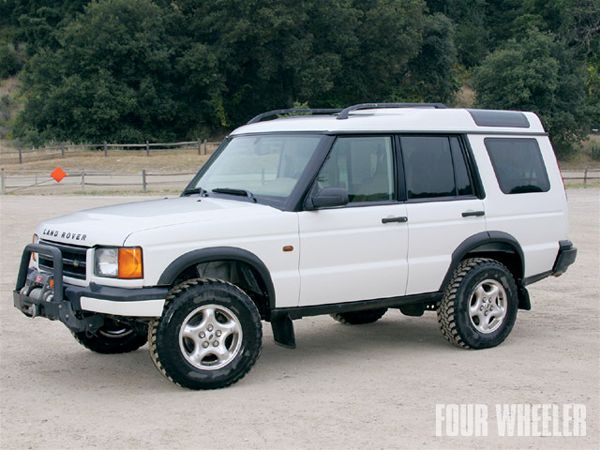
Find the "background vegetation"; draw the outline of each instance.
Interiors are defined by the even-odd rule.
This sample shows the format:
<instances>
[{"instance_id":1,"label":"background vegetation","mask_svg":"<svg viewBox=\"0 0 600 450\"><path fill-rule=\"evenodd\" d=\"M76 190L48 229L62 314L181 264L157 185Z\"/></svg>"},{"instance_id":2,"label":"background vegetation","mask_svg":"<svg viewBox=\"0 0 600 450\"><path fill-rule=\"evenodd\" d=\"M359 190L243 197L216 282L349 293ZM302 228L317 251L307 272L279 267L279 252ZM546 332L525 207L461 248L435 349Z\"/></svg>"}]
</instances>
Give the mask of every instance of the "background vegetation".
<instances>
[{"instance_id":1,"label":"background vegetation","mask_svg":"<svg viewBox=\"0 0 600 450\"><path fill-rule=\"evenodd\" d=\"M19 81L20 88L0 93L0 130L8 137L35 144L51 141L89 142L182 139L221 133L243 122L258 112L300 103L322 107L338 107L365 101L428 101L471 106L468 92L475 89L474 107L528 109L539 113L553 138L560 157L574 153L583 136L600 124L600 4L598 0L113 0L86 1L0 0L0 78Z\"/></svg>"}]
</instances>

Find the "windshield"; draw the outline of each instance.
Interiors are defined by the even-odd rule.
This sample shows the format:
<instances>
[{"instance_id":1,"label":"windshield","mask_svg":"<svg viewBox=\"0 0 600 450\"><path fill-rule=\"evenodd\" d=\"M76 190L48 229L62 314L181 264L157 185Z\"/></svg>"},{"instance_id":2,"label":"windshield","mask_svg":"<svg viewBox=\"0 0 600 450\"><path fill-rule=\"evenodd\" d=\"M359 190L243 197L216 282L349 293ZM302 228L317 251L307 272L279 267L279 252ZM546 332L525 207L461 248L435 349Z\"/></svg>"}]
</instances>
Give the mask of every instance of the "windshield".
<instances>
[{"instance_id":1,"label":"windshield","mask_svg":"<svg viewBox=\"0 0 600 450\"><path fill-rule=\"evenodd\" d=\"M218 194L238 195L244 193L251 197L282 204L292 192L322 138L322 135L286 135L237 136L228 141L208 167L203 168L188 187L187 191L196 190L212 195L213 191Z\"/></svg>"}]
</instances>

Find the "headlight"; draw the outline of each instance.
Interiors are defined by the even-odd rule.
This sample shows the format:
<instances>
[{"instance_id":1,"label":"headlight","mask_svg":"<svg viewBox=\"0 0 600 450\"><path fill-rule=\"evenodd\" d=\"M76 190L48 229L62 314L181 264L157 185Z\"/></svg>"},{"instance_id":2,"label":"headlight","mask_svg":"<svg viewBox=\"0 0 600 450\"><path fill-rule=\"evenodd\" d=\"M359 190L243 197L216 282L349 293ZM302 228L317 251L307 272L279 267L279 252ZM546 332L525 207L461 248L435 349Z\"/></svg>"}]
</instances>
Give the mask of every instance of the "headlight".
<instances>
[{"instance_id":1,"label":"headlight","mask_svg":"<svg viewBox=\"0 0 600 450\"><path fill-rule=\"evenodd\" d=\"M142 249L139 247L128 247L110 248L97 248L95 251L95 274L98 276L125 279L139 279L143 277Z\"/></svg>"},{"instance_id":2,"label":"headlight","mask_svg":"<svg viewBox=\"0 0 600 450\"><path fill-rule=\"evenodd\" d=\"M118 277L118 248L98 248L95 252L95 271L96 275L107 277Z\"/></svg>"}]
</instances>

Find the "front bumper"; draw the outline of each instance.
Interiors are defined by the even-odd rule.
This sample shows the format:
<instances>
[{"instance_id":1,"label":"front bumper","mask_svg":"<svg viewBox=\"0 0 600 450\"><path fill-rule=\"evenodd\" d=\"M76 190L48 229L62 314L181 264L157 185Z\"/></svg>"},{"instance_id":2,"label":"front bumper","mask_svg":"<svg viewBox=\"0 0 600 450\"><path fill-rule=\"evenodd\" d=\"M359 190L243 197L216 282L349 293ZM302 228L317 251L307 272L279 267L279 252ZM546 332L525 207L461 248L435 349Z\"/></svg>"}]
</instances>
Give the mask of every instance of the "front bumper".
<instances>
[{"instance_id":1,"label":"front bumper","mask_svg":"<svg viewBox=\"0 0 600 450\"><path fill-rule=\"evenodd\" d=\"M110 315L128 317L157 317L161 315L168 289L164 287L138 288L130 289L97 285L93 283L85 287L63 284L63 275L62 253L58 248L42 244L29 244L24 249L16 285L13 295L14 306L26 315L32 317L38 316L61 321L69 328L75 331L82 331L88 329L96 329L102 325L102 315ZM53 259L53 273L49 274L29 267L32 251L44 255Z\"/></svg>"}]
</instances>

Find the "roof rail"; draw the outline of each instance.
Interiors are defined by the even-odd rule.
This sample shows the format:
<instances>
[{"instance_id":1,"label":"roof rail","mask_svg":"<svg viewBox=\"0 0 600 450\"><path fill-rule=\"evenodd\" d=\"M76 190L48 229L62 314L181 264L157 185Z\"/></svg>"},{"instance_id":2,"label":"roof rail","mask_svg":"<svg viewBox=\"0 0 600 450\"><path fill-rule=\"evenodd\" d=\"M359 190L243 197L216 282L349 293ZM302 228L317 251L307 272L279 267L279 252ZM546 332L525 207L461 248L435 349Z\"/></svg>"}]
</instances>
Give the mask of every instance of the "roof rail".
<instances>
[{"instance_id":1,"label":"roof rail","mask_svg":"<svg viewBox=\"0 0 600 450\"><path fill-rule=\"evenodd\" d=\"M247 125L257 123L264 119L269 117L287 114L296 115L302 115L306 114L310 115L323 114L332 114L339 113L342 109L324 108L311 109L309 108L291 108L289 109L281 109L269 111L258 115L254 117L249 121L248 120Z\"/></svg>"},{"instance_id":2,"label":"roof rail","mask_svg":"<svg viewBox=\"0 0 600 450\"><path fill-rule=\"evenodd\" d=\"M350 106L340 111L337 117L338 120L348 119L350 112L367 109L401 108L427 108L444 109L448 107L444 104L440 103L363 103Z\"/></svg>"}]
</instances>

